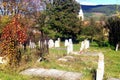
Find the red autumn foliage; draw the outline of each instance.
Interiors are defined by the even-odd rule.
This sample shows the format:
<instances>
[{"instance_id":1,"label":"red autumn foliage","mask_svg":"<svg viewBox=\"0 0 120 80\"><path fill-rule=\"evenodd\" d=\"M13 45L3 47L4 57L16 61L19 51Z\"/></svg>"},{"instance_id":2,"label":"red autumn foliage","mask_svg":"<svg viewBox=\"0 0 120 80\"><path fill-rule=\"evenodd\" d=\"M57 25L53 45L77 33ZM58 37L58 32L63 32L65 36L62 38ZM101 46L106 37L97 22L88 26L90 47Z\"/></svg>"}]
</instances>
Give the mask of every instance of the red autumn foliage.
<instances>
[{"instance_id":1,"label":"red autumn foliage","mask_svg":"<svg viewBox=\"0 0 120 80\"><path fill-rule=\"evenodd\" d=\"M20 62L21 52L20 54L19 47L20 42L21 44L25 42L27 39L27 34L26 33L27 31L25 27L21 25L21 23L19 21L18 17L14 17L9 24L5 27L3 29L1 37L1 41L0 45L1 53L0 55L5 56L9 59L8 62L9 65L14 66Z\"/></svg>"},{"instance_id":2,"label":"red autumn foliage","mask_svg":"<svg viewBox=\"0 0 120 80\"><path fill-rule=\"evenodd\" d=\"M13 40L18 43L24 43L25 42L27 38L26 29L25 27L21 27L23 26L18 22L17 18L13 18L11 22L12 23L10 23L5 27L4 28L2 32L1 39L2 40L9 40L9 41Z\"/></svg>"}]
</instances>

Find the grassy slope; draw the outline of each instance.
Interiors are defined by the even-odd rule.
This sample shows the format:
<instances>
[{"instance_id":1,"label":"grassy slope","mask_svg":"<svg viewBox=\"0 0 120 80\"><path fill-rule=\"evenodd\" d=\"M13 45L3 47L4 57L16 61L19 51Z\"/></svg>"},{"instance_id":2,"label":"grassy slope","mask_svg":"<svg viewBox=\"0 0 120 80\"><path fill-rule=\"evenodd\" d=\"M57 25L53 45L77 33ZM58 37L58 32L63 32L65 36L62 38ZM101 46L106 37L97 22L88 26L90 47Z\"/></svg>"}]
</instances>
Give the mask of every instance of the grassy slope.
<instances>
[{"instance_id":1,"label":"grassy slope","mask_svg":"<svg viewBox=\"0 0 120 80\"><path fill-rule=\"evenodd\" d=\"M96 47L92 47L91 50L93 50L100 51L104 53L104 57L105 61L104 59L105 63L105 75L104 76L105 80L111 77L118 78L120 78L120 61L119 63L120 59L120 51L115 51L107 47L100 48Z\"/></svg>"},{"instance_id":2,"label":"grassy slope","mask_svg":"<svg viewBox=\"0 0 120 80\"><path fill-rule=\"evenodd\" d=\"M57 59L65 55L66 55L66 51L64 49L62 50L54 49L50 49L50 53L47 57L47 59L50 61L44 61L40 63L31 63L32 66L30 67L36 67L51 68L63 70L76 72L80 72L84 74L84 76L82 80L92 80L92 75L93 77L91 70L96 69L96 65L97 65L95 61L97 61L97 57L83 56L76 56L72 55L76 58L72 60L71 60L68 62L59 62L55 59ZM110 77L113 77L120 78L120 51L117 52L112 50L109 48L104 47L104 48L95 47L95 43L94 46L93 44L89 50L92 51L103 52L105 57L105 73L104 78L106 79ZM41 80L39 79L48 80L54 80L56 79L48 78L41 78L33 77L23 76L15 73L13 74L14 73L10 74L12 73L7 73L0 71L0 79L3 80ZM74 47L74 51L78 51L80 46L80 44L75 44ZM27 63L26 65L28 65Z\"/></svg>"}]
</instances>

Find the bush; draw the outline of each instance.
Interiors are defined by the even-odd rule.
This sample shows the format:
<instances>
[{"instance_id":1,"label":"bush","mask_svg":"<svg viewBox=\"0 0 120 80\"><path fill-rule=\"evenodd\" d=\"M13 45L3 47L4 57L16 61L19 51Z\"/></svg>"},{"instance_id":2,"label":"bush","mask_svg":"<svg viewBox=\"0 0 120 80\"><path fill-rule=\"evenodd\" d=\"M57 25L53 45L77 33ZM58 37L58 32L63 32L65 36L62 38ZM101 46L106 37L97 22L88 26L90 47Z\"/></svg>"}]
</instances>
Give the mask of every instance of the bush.
<instances>
[{"instance_id":1,"label":"bush","mask_svg":"<svg viewBox=\"0 0 120 80\"><path fill-rule=\"evenodd\" d=\"M110 45L108 41L98 41L97 43L99 47L110 47Z\"/></svg>"}]
</instances>

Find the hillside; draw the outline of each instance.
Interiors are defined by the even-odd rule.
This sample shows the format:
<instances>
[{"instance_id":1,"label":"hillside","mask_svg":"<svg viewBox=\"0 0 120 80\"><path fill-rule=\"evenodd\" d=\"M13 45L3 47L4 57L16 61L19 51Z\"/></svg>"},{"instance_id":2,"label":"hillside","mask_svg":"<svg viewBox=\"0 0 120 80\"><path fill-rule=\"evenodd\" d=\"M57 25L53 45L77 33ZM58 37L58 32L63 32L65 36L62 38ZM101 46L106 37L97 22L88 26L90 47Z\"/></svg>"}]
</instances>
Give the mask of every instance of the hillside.
<instances>
[{"instance_id":1,"label":"hillside","mask_svg":"<svg viewBox=\"0 0 120 80\"><path fill-rule=\"evenodd\" d=\"M85 17L88 18L92 16L93 17L107 16L111 16L115 14L117 9L117 6L119 11L120 11L120 4L119 6L113 5L81 5L82 8L84 13Z\"/></svg>"}]
</instances>

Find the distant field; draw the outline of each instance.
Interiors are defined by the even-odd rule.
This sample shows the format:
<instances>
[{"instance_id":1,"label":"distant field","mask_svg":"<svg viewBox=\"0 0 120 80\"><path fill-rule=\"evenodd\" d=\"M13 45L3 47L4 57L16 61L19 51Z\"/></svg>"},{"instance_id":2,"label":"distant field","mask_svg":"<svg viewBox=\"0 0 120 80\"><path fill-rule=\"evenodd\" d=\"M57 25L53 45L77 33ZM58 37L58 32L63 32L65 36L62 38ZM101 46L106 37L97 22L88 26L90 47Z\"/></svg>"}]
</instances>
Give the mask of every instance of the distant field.
<instances>
[{"instance_id":1,"label":"distant field","mask_svg":"<svg viewBox=\"0 0 120 80\"><path fill-rule=\"evenodd\" d=\"M90 20L90 18L93 18L95 20L99 20L103 17L107 17L105 18L109 17L107 16L103 13L98 12L94 12L92 13L86 13L84 14L85 18L85 20Z\"/></svg>"}]
</instances>

